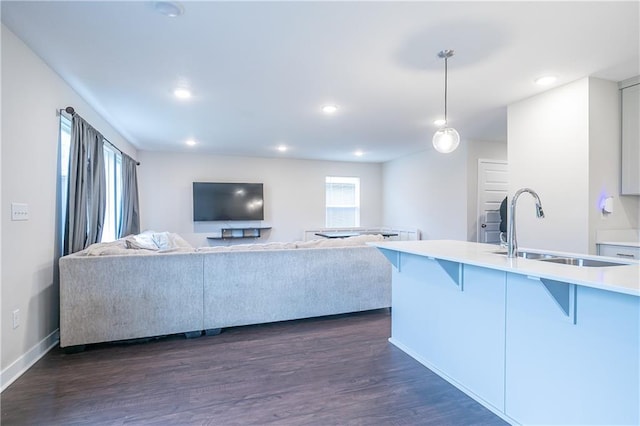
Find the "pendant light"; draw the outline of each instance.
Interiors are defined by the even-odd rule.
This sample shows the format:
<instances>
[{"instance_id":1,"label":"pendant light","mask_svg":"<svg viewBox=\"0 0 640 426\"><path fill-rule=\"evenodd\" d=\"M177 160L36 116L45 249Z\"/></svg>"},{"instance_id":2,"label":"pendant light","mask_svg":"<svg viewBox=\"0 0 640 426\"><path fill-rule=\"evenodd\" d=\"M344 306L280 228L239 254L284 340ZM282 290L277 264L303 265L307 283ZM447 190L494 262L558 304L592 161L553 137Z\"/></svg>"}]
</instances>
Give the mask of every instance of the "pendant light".
<instances>
[{"instance_id":1,"label":"pendant light","mask_svg":"<svg viewBox=\"0 0 640 426\"><path fill-rule=\"evenodd\" d=\"M438 53L438 57L443 58L445 62L445 79L444 102L444 125L434 135L432 141L434 148L441 153L452 153L458 146L460 141L460 137L458 133L455 129L448 126L447 117L447 95L448 59L454 55L454 51L447 49L448 50L443 50Z\"/></svg>"}]
</instances>

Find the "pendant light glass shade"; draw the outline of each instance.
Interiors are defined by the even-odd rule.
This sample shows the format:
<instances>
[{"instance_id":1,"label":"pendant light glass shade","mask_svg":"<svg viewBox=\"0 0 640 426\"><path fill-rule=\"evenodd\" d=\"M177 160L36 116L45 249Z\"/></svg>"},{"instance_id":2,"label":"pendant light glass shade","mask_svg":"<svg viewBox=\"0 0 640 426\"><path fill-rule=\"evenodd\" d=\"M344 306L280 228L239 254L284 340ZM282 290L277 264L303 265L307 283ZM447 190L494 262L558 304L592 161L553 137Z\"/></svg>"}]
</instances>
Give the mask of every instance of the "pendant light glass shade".
<instances>
[{"instance_id":1,"label":"pendant light glass shade","mask_svg":"<svg viewBox=\"0 0 640 426\"><path fill-rule=\"evenodd\" d=\"M440 128L433 136L432 141L434 148L441 153L450 153L457 149L461 140L458 132L454 128L448 127L447 128L445 123L445 127ZM443 50L438 53L438 57L439 57L445 60L445 79L444 102L444 120L447 124L447 103L448 69L448 59L454 55L454 50Z\"/></svg>"},{"instance_id":2,"label":"pendant light glass shade","mask_svg":"<svg viewBox=\"0 0 640 426\"><path fill-rule=\"evenodd\" d=\"M458 132L453 128L445 127L438 130L434 135L432 141L434 147L438 152L443 153L450 153L454 151L458 146L460 141L460 137Z\"/></svg>"}]
</instances>

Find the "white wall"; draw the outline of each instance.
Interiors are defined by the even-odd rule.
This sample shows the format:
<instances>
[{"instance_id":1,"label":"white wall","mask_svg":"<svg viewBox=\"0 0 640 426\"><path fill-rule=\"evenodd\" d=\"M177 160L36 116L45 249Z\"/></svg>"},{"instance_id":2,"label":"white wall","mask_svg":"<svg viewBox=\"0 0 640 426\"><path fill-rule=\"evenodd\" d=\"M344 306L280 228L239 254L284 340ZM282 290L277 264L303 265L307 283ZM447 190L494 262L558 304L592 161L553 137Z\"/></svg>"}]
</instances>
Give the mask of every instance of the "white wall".
<instances>
[{"instance_id":1,"label":"white wall","mask_svg":"<svg viewBox=\"0 0 640 426\"><path fill-rule=\"evenodd\" d=\"M638 198L619 197L620 161L620 117L617 87L615 83L592 78L585 78L508 106L508 158L510 174L510 195L522 187L530 187L539 193L547 218L540 220L535 217L533 199L526 194L519 198L517 216L518 241L520 246L583 253L595 253L595 232L599 229L633 228L638 226ZM614 195L615 213L603 219L599 213L598 199L604 193Z\"/></svg>"},{"instance_id":2,"label":"white wall","mask_svg":"<svg viewBox=\"0 0 640 426\"><path fill-rule=\"evenodd\" d=\"M589 137L588 78L577 81L508 106L508 129L509 195L513 195L519 188L528 187L536 191L540 196L546 215L545 219L536 219L533 198L524 193L519 199L517 210L517 226L518 242L520 246L583 253L588 252L588 208L589 178L588 171Z\"/></svg>"},{"instance_id":3,"label":"white wall","mask_svg":"<svg viewBox=\"0 0 640 426\"><path fill-rule=\"evenodd\" d=\"M58 327L58 285L54 267L56 220L56 194L59 120L55 110L70 105L117 146L135 157L136 151L125 141L74 92L71 88L9 30L2 24L1 43L2 129L1 162L2 203L1 214L2 239L1 278L1 362L3 386L25 367L42 346L52 339L52 335ZM19 222L10 220L10 206L12 202L28 203L31 219ZM12 326L12 311L20 309L20 325L15 330Z\"/></svg>"},{"instance_id":4,"label":"white wall","mask_svg":"<svg viewBox=\"0 0 640 426\"><path fill-rule=\"evenodd\" d=\"M265 209L265 219L262 223L273 228L259 241L290 241L301 240L305 229L321 228L325 226L325 176L340 176L361 177L361 227L382 226L381 165L370 163L338 162L203 155L196 153L175 153L139 151L141 164L138 169L139 177L141 221L142 229L177 232L194 246L204 246L208 244L206 237L213 234L222 224L233 227L248 223L225 222L194 223L192 213L192 181L258 182L264 183ZM254 240L240 239L237 243L248 243ZM212 244L229 243L216 241Z\"/></svg>"},{"instance_id":5,"label":"white wall","mask_svg":"<svg viewBox=\"0 0 640 426\"><path fill-rule=\"evenodd\" d=\"M478 201L478 159L497 160L502 160L507 161L507 143L504 141L470 141L467 147L467 171L468 169L467 182L468 193L467 200L467 224L468 222L467 237L467 241L477 241L478 221L477 205Z\"/></svg>"},{"instance_id":6,"label":"white wall","mask_svg":"<svg viewBox=\"0 0 640 426\"><path fill-rule=\"evenodd\" d=\"M589 125L590 144L589 157L589 247L591 252L595 254L596 246L596 230L639 228L640 202L640 196L634 195L620 195L621 181L621 134L620 129L621 111L620 94L617 83L604 80L591 78L589 92L589 114L591 118ZM601 214L601 202L603 197L613 196L613 214Z\"/></svg>"},{"instance_id":7,"label":"white wall","mask_svg":"<svg viewBox=\"0 0 640 426\"><path fill-rule=\"evenodd\" d=\"M458 149L450 154L440 154L432 148L391 161L383 164L384 191L384 212L383 216L385 225L414 227L420 229L422 239L450 239L467 240L467 152L466 143L464 140Z\"/></svg>"}]
</instances>

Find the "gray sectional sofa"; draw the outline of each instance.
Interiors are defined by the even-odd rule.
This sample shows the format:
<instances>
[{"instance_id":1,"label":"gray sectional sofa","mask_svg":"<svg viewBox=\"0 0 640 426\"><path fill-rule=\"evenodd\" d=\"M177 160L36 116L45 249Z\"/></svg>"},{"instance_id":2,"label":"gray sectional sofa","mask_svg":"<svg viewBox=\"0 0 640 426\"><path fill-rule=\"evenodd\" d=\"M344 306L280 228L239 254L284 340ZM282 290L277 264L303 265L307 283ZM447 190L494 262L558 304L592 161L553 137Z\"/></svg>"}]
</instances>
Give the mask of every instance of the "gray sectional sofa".
<instances>
[{"instance_id":1,"label":"gray sectional sofa","mask_svg":"<svg viewBox=\"0 0 640 426\"><path fill-rule=\"evenodd\" d=\"M372 238L363 239L358 240L316 241L209 248L196 250L185 248L168 252L141 250L133 253L91 256L91 249L60 258L60 346L65 347L178 333L196 333L228 327L345 313L391 307L391 267L378 250L364 244Z\"/></svg>"}]
</instances>

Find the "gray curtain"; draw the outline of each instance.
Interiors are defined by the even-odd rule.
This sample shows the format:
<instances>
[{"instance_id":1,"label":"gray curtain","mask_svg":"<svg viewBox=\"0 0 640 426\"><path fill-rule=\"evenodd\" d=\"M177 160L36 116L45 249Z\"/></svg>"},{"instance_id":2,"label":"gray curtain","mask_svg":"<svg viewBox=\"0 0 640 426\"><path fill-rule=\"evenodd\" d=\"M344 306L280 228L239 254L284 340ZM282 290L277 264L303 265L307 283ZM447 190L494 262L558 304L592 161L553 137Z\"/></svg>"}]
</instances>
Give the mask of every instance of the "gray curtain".
<instances>
[{"instance_id":1,"label":"gray curtain","mask_svg":"<svg viewBox=\"0 0 640 426\"><path fill-rule=\"evenodd\" d=\"M64 242L64 256L81 250L101 240L105 213L106 202L105 195L106 187L104 165L103 136L79 116L75 114L72 118L68 181L68 190Z\"/></svg>"},{"instance_id":2,"label":"gray curtain","mask_svg":"<svg viewBox=\"0 0 640 426\"><path fill-rule=\"evenodd\" d=\"M137 182L137 162L125 154L122 154L121 172L122 174L122 193L120 221L118 225L118 238L133 234L137 234L140 232L139 219L138 185Z\"/></svg>"}]
</instances>

